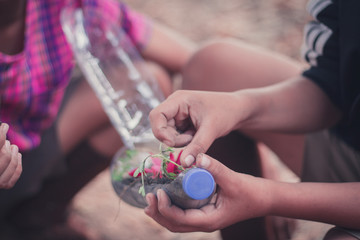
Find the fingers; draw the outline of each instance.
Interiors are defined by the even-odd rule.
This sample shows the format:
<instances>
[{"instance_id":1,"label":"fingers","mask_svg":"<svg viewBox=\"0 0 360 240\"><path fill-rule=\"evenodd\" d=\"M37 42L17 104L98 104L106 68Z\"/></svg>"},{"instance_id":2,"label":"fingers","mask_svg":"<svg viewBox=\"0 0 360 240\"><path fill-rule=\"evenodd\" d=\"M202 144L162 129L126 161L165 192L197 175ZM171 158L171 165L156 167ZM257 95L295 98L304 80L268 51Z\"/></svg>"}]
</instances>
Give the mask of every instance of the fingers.
<instances>
[{"instance_id":1,"label":"fingers","mask_svg":"<svg viewBox=\"0 0 360 240\"><path fill-rule=\"evenodd\" d=\"M0 126L0 149L5 143L6 137L7 131L8 133L9 126L8 124L2 122Z\"/></svg>"},{"instance_id":2,"label":"fingers","mask_svg":"<svg viewBox=\"0 0 360 240\"><path fill-rule=\"evenodd\" d=\"M208 99L209 96L215 101L219 98L211 93L211 96L205 93L181 91L177 91L170 96L156 108L151 111L149 117L153 133L160 141L171 147L181 147L185 146L180 160L183 166L190 166L194 161L196 156L200 153L205 153L218 135L224 133L216 126L214 126L214 120L218 119L218 114L209 114L206 109L213 106L212 104L204 104L204 99Z\"/></svg>"},{"instance_id":3,"label":"fingers","mask_svg":"<svg viewBox=\"0 0 360 240\"><path fill-rule=\"evenodd\" d=\"M153 132L155 137L157 138L166 145L170 147L182 147L186 145L192 140L194 131L187 131L180 134L176 129L175 127L162 127L161 129L155 128L153 126Z\"/></svg>"},{"instance_id":4,"label":"fingers","mask_svg":"<svg viewBox=\"0 0 360 240\"><path fill-rule=\"evenodd\" d=\"M161 196L160 192L158 195L158 198L154 195L154 194L150 193L146 195L146 199L148 203L148 208L147 206L144 210L146 214L152 218L161 225L165 227L170 230L171 228L174 232L174 230L171 225L172 225L170 220L166 219L160 212L158 207L160 203L159 203L158 199L162 197ZM162 199L162 200L161 204L165 204L165 206L170 207L170 200Z\"/></svg>"},{"instance_id":5,"label":"fingers","mask_svg":"<svg viewBox=\"0 0 360 240\"><path fill-rule=\"evenodd\" d=\"M180 91L177 91L167 98L167 100L162 103L157 107L150 112L149 117L152 129L154 136L167 145L171 147L180 147L184 146L190 142L193 136L194 132L193 126L190 118L188 102L182 101L184 93Z\"/></svg>"},{"instance_id":6,"label":"fingers","mask_svg":"<svg viewBox=\"0 0 360 240\"><path fill-rule=\"evenodd\" d=\"M22 170L22 157L17 146L15 145L11 145L9 141L7 140L6 139L5 143L1 149L0 156L0 188L7 189L13 187L19 178L21 174Z\"/></svg>"},{"instance_id":7,"label":"fingers","mask_svg":"<svg viewBox=\"0 0 360 240\"><path fill-rule=\"evenodd\" d=\"M229 184L228 180L234 172L230 169L228 168L220 162L209 156L205 154L199 154L197 157L196 162L196 166L207 170L212 174L216 183L220 186L226 186Z\"/></svg>"},{"instance_id":8,"label":"fingers","mask_svg":"<svg viewBox=\"0 0 360 240\"><path fill-rule=\"evenodd\" d=\"M175 146L175 138L178 133L176 129L174 120L173 120L178 110L172 107L169 107L169 104L163 103L158 106L158 107L154 109L150 112L149 117L152 129L154 136L167 145L172 147Z\"/></svg>"},{"instance_id":9,"label":"fingers","mask_svg":"<svg viewBox=\"0 0 360 240\"><path fill-rule=\"evenodd\" d=\"M14 172L14 173L8 182L8 188L12 188L16 183L20 177L22 172L22 157L21 153L17 153L18 157L17 155L18 162L17 166Z\"/></svg>"},{"instance_id":10,"label":"fingers","mask_svg":"<svg viewBox=\"0 0 360 240\"><path fill-rule=\"evenodd\" d=\"M215 138L212 131L211 130L211 126L207 126L205 122L198 130L195 135L191 142L187 145L183 151L181 158L181 161L182 165L187 166L187 167L192 165L195 160L196 156L201 153L205 153L209 148L213 142Z\"/></svg>"},{"instance_id":11,"label":"fingers","mask_svg":"<svg viewBox=\"0 0 360 240\"><path fill-rule=\"evenodd\" d=\"M5 140L5 142L3 146L1 147L0 152L0 177L4 171L5 173L6 168L7 168L11 161L11 145L9 141L7 140Z\"/></svg>"},{"instance_id":12,"label":"fingers","mask_svg":"<svg viewBox=\"0 0 360 240\"><path fill-rule=\"evenodd\" d=\"M196 133L192 141L185 147L181 156L181 164L187 167L191 166L194 163L196 156L207 151L216 138L211 130L212 128L204 123L199 129Z\"/></svg>"},{"instance_id":13,"label":"fingers","mask_svg":"<svg viewBox=\"0 0 360 240\"><path fill-rule=\"evenodd\" d=\"M150 194L146 195L149 206L145 209L145 213L152 218L161 225L174 232L182 232L205 231L214 231L213 226L209 220L215 211L214 210L214 205L208 206L208 205L201 209L191 209L183 210L171 204L170 200L167 195L163 190L158 190L156 199L155 194Z\"/></svg>"},{"instance_id":14,"label":"fingers","mask_svg":"<svg viewBox=\"0 0 360 240\"><path fill-rule=\"evenodd\" d=\"M155 195L153 193L149 193L147 194L146 195L146 200L148 205L144 210L147 215L151 217L155 220L157 221L158 206L158 202Z\"/></svg>"}]
</instances>

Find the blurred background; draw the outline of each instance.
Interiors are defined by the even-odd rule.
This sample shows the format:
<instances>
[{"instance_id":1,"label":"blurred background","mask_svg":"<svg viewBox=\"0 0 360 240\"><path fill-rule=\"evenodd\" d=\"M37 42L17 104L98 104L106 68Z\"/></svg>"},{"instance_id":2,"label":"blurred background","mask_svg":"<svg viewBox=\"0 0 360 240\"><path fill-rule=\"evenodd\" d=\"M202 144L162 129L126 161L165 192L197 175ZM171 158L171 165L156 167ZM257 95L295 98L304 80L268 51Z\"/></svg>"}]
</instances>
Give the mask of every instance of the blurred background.
<instances>
[{"instance_id":1,"label":"blurred background","mask_svg":"<svg viewBox=\"0 0 360 240\"><path fill-rule=\"evenodd\" d=\"M305 8L307 0L195 0L169 0L165 1L159 0L124 0L128 5L141 12L146 14L155 20L161 22L178 31L190 39L199 43L215 38L224 37L230 37L244 40L252 43L261 45L283 53L293 57L299 60L299 47L301 46L303 26L308 17Z\"/></svg>"},{"instance_id":2,"label":"blurred background","mask_svg":"<svg viewBox=\"0 0 360 240\"><path fill-rule=\"evenodd\" d=\"M217 38L228 37L244 40L280 52L300 61L300 50L302 39L303 26L308 18L305 9L307 0L165 0L126 0L125 2L131 7L168 26L194 41L200 44L209 40ZM142 209L138 209L121 202L116 195L111 186L109 172L104 171L78 194L74 200L70 220L72 225L78 229L86 232L90 239L103 240L126 240L130 239L165 240L183 240L187 239L202 240L221 240L219 233L172 233L162 227L144 214ZM308 240L313 239L319 239L329 227L328 225L304 221L297 221L295 233L292 239ZM274 162L283 180L288 181L297 180L279 163Z\"/></svg>"}]
</instances>

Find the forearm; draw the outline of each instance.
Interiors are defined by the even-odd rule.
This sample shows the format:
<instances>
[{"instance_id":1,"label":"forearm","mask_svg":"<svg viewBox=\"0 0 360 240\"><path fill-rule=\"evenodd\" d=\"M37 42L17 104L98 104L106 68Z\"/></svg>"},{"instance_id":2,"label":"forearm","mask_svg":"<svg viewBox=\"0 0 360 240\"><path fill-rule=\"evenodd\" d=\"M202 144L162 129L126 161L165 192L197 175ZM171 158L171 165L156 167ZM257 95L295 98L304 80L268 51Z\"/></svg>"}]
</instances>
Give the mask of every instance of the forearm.
<instances>
[{"instance_id":1,"label":"forearm","mask_svg":"<svg viewBox=\"0 0 360 240\"><path fill-rule=\"evenodd\" d=\"M273 184L272 193L272 205L270 213L273 215L323 222L349 228L360 229L360 210L359 206L360 192L360 183L277 183L279 182Z\"/></svg>"},{"instance_id":2,"label":"forearm","mask_svg":"<svg viewBox=\"0 0 360 240\"><path fill-rule=\"evenodd\" d=\"M263 88L246 90L237 92L240 100L244 94L246 100L250 105L251 110L248 117L238 123L238 128L243 128L259 130L272 130L286 132L296 132L301 133L330 127L336 123L341 117L341 113L330 101L322 90L311 81L299 75L298 77L278 84Z\"/></svg>"},{"instance_id":3,"label":"forearm","mask_svg":"<svg viewBox=\"0 0 360 240\"><path fill-rule=\"evenodd\" d=\"M164 67L169 70L175 72L179 72L191 56L195 49L195 44L191 41L178 33L156 22L153 22L153 26L152 33L150 40L147 46L142 53L146 59L156 62Z\"/></svg>"}]
</instances>

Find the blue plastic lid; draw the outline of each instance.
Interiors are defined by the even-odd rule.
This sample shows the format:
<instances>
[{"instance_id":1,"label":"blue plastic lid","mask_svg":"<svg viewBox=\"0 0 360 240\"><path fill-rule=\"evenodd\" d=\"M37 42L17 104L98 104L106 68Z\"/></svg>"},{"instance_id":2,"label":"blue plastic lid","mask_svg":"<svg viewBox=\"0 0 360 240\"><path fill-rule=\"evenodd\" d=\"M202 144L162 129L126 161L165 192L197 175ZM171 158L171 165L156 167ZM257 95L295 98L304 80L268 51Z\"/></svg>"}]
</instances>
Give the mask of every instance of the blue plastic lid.
<instances>
[{"instance_id":1,"label":"blue plastic lid","mask_svg":"<svg viewBox=\"0 0 360 240\"><path fill-rule=\"evenodd\" d=\"M183 189L188 196L194 199L199 200L205 199L209 197L213 192L215 187L215 182L213 177L210 172L204 169L200 168L193 168L188 171L183 178L182 183Z\"/></svg>"}]
</instances>

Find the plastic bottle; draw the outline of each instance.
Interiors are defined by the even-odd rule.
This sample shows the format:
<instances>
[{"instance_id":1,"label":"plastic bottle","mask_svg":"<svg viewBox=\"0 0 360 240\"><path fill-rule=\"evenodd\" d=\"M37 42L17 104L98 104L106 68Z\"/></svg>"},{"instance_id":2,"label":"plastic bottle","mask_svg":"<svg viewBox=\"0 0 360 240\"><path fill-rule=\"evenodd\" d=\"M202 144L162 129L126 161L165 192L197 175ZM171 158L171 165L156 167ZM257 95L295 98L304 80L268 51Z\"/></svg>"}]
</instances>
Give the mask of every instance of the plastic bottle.
<instances>
[{"instance_id":1,"label":"plastic bottle","mask_svg":"<svg viewBox=\"0 0 360 240\"><path fill-rule=\"evenodd\" d=\"M115 191L122 200L136 207L146 207L145 195L138 193L142 183L138 178L130 176L129 172L139 166L148 155L158 151L160 143L153 135L148 117L150 111L162 101L164 97L155 79L146 68L146 64L119 24L110 20L95 8L88 7L85 12L71 1L63 10L61 16L61 23L78 65L85 77L96 94L113 125L121 137L124 144L114 157L110 167L112 183ZM157 179L157 185L150 182L144 182L145 193L154 192L161 187L168 193L172 200L184 208L201 206L207 199L189 199L182 192L182 184L178 185L179 179L173 180L164 178L161 180ZM178 176L188 183L185 188L191 192L192 181L202 174L190 172L190 177ZM146 161L147 166L155 165L150 161Z\"/></svg>"},{"instance_id":2,"label":"plastic bottle","mask_svg":"<svg viewBox=\"0 0 360 240\"><path fill-rule=\"evenodd\" d=\"M148 118L149 112L162 101L164 97L154 77L151 75L146 67L146 63L141 56L119 24L115 24L110 21L105 21L105 17L96 7L91 10L89 5L86 12L74 5L69 0L69 4L64 9L61 14L61 21L63 29L69 43L72 48L78 66L100 101L111 122L122 138L124 144L131 149L137 143L152 141L156 141L153 136Z\"/></svg>"},{"instance_id":3,"label":"plastic bottle","mask_svg":"<svg viewBox=\"0 0 360 240\"><path fill-rule=\"evenodd\" d=\"M200 208L202 207L210 202L215 192L216 186L214 179L209 171L199 168L191 168L181 173L173 180L165 178L152 181L150 177L146 180L145 187L145 193L152 193L156 195L157 189L163 189L167 194L173 204L183 209ZM124 178L123 182L116 180L112 182L115 192L119 195L122 200L131 205L136 207L143 208L147 206L147 203L143 195L139 194L138 190L141 185L141 179Z\"/></svg>"}]
</instances>

